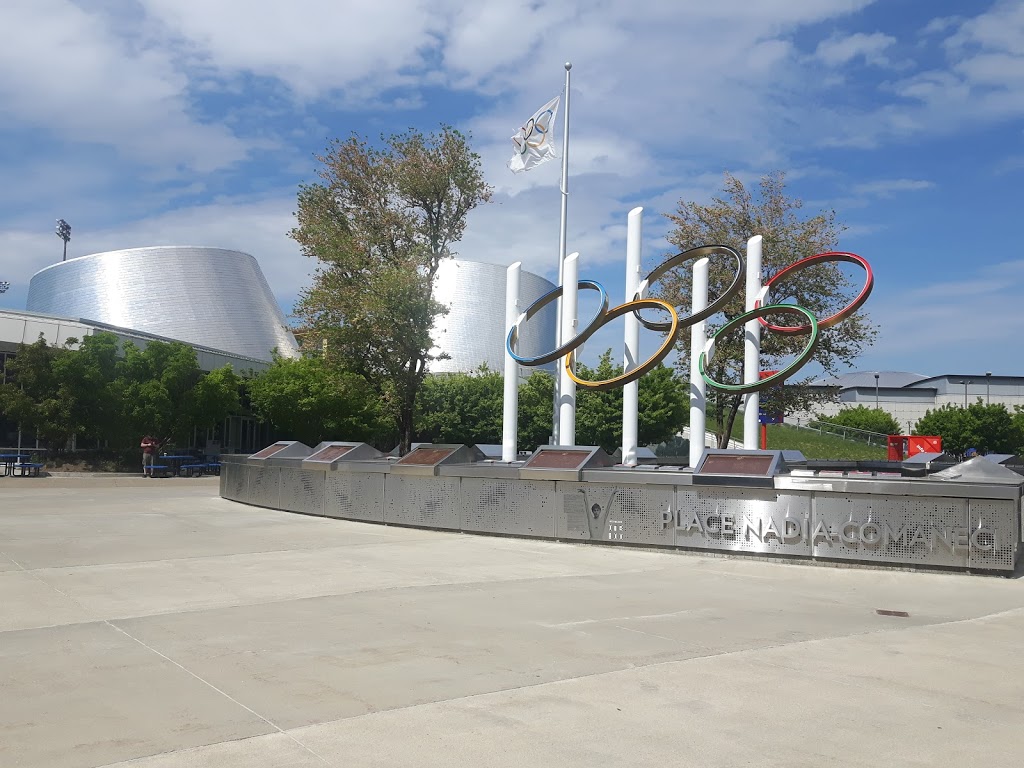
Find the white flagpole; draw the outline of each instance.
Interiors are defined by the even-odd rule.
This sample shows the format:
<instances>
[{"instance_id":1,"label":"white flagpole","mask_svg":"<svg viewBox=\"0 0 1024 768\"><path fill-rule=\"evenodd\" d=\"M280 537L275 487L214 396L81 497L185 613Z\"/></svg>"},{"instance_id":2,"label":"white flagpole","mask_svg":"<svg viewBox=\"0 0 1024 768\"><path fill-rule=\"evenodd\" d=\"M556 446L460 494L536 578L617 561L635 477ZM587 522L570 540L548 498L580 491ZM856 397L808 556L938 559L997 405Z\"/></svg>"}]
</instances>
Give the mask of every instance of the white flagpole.
<instances>
[{"instance_id":1,"label":"white flagpole","mask_svg":"<svg viewBox=\"0 0 1024 768\"><path fill-rule=\"evenodd\" d=\"M558 285L563 287L564 296L564 265L567 249L568 158L570 82L571 61L564 64L565 72L565 80L563 122L563 137L561 183L560 189L561 194L560 239L559 249ZM555 372L553 407L553 444L562 445L560 430L561 376L560 366ZM566 337L562 335L563 320L562 315L563 302L560 298L557 304L556 333L556 344L560 347ZM573 423L575 419L575 407L573 403ZM561 366L563 361L559 360L556 365Z\"/></svg>"},{"instance_id":2,"label":"white flagpole","mask_svg":"<svg viewBox=\"0 0 1024 768\"><path fill-rule=\"evenodd\" d=\"M578 261L579 254L574 252L567 257L564 263L564 274L566 282L564 287L563 320L562 332L563 338L570 338L577 333ZM560 361L561 396L559 412L560 426L560 445L569 446L575 445L576 384L569 376L563 361Z\"/></svg>"}]
</instances>

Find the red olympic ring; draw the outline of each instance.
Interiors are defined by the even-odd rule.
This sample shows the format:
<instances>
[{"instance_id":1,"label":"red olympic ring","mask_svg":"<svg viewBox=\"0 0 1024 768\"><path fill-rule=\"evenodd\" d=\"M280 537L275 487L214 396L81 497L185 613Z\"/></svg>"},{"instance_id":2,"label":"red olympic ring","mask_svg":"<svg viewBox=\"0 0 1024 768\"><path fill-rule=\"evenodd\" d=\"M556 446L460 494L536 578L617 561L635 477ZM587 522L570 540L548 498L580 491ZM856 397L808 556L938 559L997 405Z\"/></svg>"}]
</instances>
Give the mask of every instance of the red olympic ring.
<instances>
[{"instance_id":1,"label":"red olympic ring","mask_svg":"<svg viewBox=\"0 0 1024 768\"><path fill-rule=\"evenodd\" d=\"M818 327L822 329L831 327L850 316L866 302L873 289L874 280L872 270L868 262L859 255L847 252L825 252L801 259L782 269L764 284L761 297L754 302L754 309L759 309L766 295L770 295L771 287L778 281L806 267L829 262L844 262L856 264L865 270L865 283L859 294L852 302L835 314L818 322ZM770 324L762 316L757 321L765 328L771 331L787 335L799 335L811 332L811 325L779 326Z\"/></svg>"}]
</instances>

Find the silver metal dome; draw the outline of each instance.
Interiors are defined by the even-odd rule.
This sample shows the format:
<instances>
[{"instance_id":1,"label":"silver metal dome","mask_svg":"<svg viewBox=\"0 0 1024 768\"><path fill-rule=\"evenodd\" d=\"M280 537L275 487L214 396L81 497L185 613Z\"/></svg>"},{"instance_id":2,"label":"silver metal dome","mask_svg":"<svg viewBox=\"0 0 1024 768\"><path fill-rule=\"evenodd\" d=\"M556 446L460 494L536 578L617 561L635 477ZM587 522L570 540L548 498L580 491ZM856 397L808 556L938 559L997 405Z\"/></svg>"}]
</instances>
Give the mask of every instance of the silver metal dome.
<instances>
[{"instance_id":1,"label":"silver metal dome","mask_svg":"<svg viewBox=\"0 0 1024 768\"><path fill-rule=\"evenodd\" d=\"M433 329L434 353L444 351L451 359L433 361L430 365L431 373L473 372L484 362L491 371L503 373L505 353L505 308L506 266L450 258L442 263L435 278L434 295L436 300L450 308L448 314L437 318ZM526 355L536 355L555 348L556 307L553 302L524 326L518 350ZM524 309L556 286L542 277L524 270L520 277L520 307ZM554 363L541 368L553 371ZM532 369L522 369L527 374Z\"/></svg>"},{"instance_id":2,"label":"silver metal dome","mask_svg":"<svg viewBox=\"0 0 1024 768\"><path fill-rule=\"evenodd\" d=\"M286 320L254 256L242 252L217 248L182 246L161 246L118 250L82 256L44 268L32 277L27 300L28 311L98 321L268 361L274 348L286 357L298 355L296 340L288 330Z\"/></svg>"}]
</instances>

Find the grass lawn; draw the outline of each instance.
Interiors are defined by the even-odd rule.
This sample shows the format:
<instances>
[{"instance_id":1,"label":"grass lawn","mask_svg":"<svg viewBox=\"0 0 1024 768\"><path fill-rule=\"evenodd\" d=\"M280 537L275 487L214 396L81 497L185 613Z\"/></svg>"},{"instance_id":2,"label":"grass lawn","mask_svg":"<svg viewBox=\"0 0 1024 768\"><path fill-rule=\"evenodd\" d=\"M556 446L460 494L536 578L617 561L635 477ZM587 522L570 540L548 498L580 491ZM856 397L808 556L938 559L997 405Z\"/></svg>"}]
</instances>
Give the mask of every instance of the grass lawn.
<instances>
[{"instance_id":1,"label":"grass lawn","mask_svg":"<svg viewBox=\"0 0 1024 768\"><path fill-rule=\"evenodd\" d=\"M767 445L770 450L797 450L802 452L807 459L856 460L886 460L887 450L885 446L867 444L843 439L834 435L822 434L788 425L768 425ZM737 418L731 438L742 441L743 435L742 413Z\"/></svg>"}]
</instances>

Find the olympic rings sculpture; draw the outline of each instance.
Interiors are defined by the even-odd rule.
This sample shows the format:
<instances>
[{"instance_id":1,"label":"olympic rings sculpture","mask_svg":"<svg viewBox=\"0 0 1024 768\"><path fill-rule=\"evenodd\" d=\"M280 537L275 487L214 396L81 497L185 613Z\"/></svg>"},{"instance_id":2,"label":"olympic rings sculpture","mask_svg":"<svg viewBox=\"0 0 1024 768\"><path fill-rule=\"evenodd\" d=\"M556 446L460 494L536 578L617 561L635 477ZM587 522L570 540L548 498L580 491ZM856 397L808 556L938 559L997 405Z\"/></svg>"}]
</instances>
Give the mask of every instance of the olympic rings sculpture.
<instances>
[{"instance_id":1,"label":"olympic rings sculpture","mask_svg":"<svg viewBox=\"0 0 1024 768\"><path fill-rule=\"evenodd\" d=\"M533 357L520 356L516 351L520 326L534 317L541 310L562 296L563 288L559 287L545 294L527 308L510 330L506 342L507 353L518 363L525 366L541 366L563 357L567 374L579 387L600 391L622 386L638 379L659 365L670 353L681 331L720 312L740 290L745 270L745 260L736 250L727 246L709 245L688 250L669 257L646 276L633 300L609 309L607 293L602 285L593 280L579 280L578 289L599 291L601 308L577 336L549 352ZM778 385L801 368L813 357L822 331L849 317L867 301L874 286L873 272L867 261L856 254L845 252L825 252L801 259L783 268L765 283L754 304L754 309L729 320L707 341L698 359L698 371L709 387L733 394L748 394ZM718 338L755 318L768 331L789 335L808 335L809 339L803 349L788 366L772 375L750 384L732 384L714 381L707 372ZM576 350L607 322L630 313L647 329L664 332L666 337L656 352L634 369L608 380L592 381L579 378L574 371ZM771 290L793 274L807 267L834 262L852 263L865 269L865 282L860 292L850 303L831 316L819 321L810 310L795 304L764 304ZM680 318L677 309L667 302L645 296L651 285L671 270L691 262L714 257L724 257L734 263L734 274L729 286L702 311ZM802 324L790 326L772 325L765 320L766 315L793 315L803 320ZM641 317L640 310L659 309L668 313L671 319L666 322L654 321Z\"/></svg>"}]
</instances>

